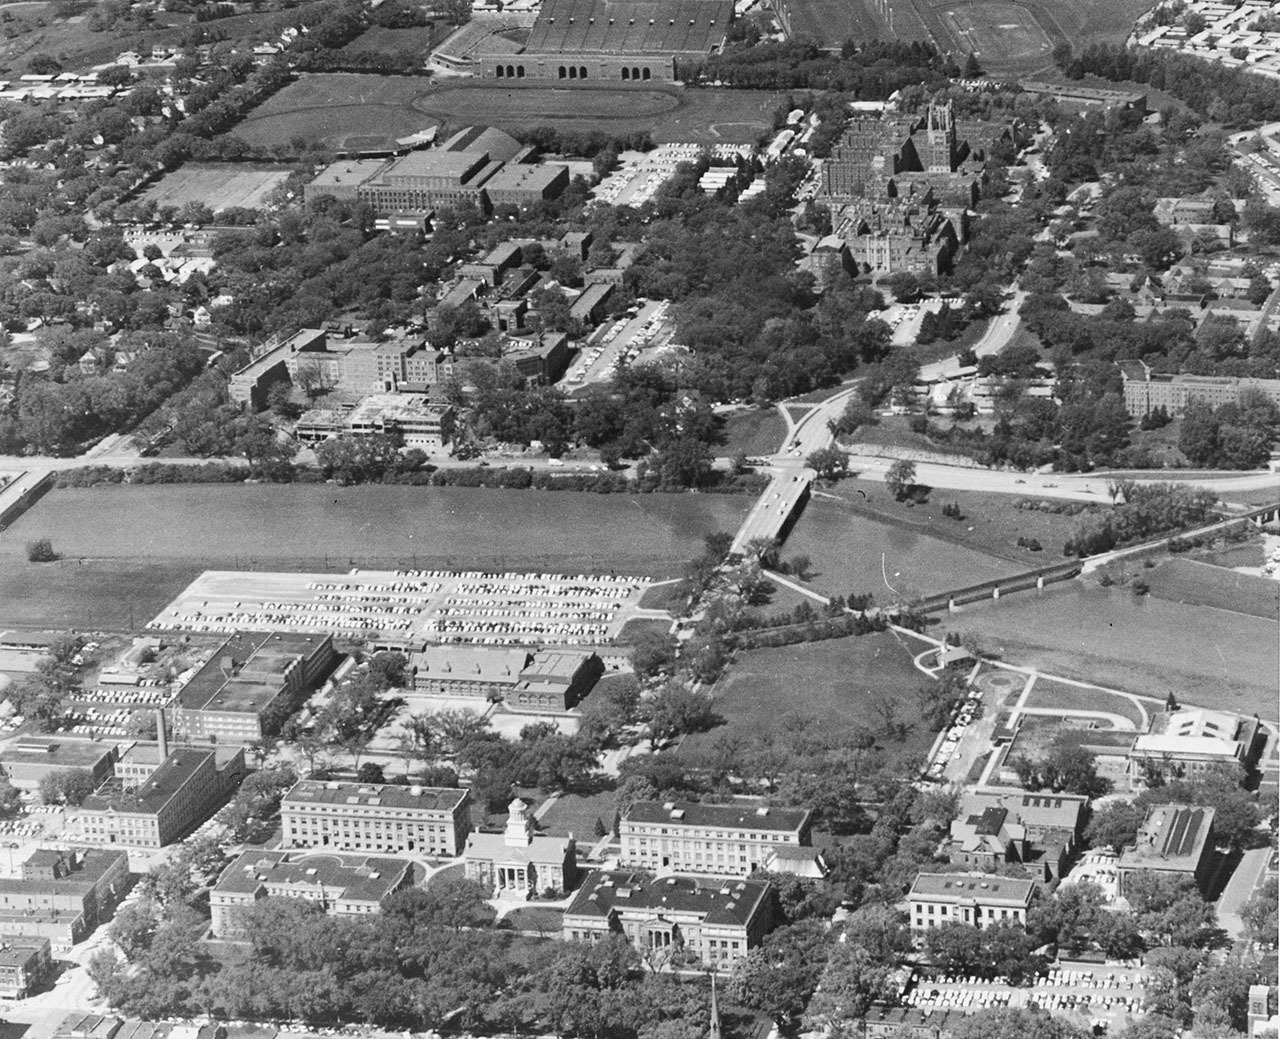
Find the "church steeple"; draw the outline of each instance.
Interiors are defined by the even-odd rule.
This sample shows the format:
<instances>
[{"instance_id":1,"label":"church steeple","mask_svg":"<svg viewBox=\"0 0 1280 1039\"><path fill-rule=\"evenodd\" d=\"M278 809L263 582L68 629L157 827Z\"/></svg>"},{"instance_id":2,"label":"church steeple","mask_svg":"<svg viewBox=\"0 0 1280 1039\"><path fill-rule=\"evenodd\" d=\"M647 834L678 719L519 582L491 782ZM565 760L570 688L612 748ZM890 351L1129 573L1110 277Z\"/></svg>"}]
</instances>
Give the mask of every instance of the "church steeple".
<instances>
[{"instance_id":1,"label":"church steeple","mask_svg":"<svg viewBox=\"0 0 1280 1039\"><path fill-rule=\"evenodd\" d=\"M710 1019L708 1039L722 1039L721 1023L717 1005L716 978L714 972L711 976L711 996Z\"/></svg>"}]
</instances>

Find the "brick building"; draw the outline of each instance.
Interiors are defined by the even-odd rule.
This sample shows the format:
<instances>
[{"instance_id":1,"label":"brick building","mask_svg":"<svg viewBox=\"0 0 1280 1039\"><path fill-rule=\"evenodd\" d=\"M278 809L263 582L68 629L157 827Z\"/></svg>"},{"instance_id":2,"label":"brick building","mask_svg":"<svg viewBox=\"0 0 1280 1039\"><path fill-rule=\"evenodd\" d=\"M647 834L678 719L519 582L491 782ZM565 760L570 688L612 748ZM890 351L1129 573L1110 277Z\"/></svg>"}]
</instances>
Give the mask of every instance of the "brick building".
<instances>
[{"instance_id":1,"label":"brick building","mask_svg":"<svg viewBox=\"0 0 1280 1039\"><path fill-rule=\"evenodd\" d=\"M109 920L132 885L127 853L117 849L38 849L22 864L21 878L0 878L0 932L24 936L40 936L50 939L55 951L61 952L82 941L100 924Z\"/></svg>"},{"instance_id":2,"label":"brick building","mask_svg":"<svg viewBox=\"0 0 1280 1039\"><path fill-rule=\"evenodd\" d=\"M469 790L308 780L299 781L285 796L280 807L284 847L321 847L345 851L454 857L460 854L471 827Z\"/></svg>"},{"instance_id":3,"label":"brick building","mask_svg":"<svg viewBox=\"0 0 1280 1039\"><path fill-rule=\"evenodd\" d=\"M238 787L245 774L244 751L238 748L221 756L212 748L179 747L173 750L148 778L133 786L114 779L85 800L79 812L79 826L86 839L99 843L155 848L164 847L184 837L214 814Z\"/></svg>"},{"instance_id":4,"label":"brick building","mask_svg":"<svg viewBox=\"0 0 1280 1039\"><path fill-rule=\"evenodd\" d=\"M1215 865L1213 825L1215 813L1213 808L1182 805L1157 805L1149 808L1134 845L1123 848L1117 864L1120 893L1124 895L1134 876L1144 872L1193 879L1203 893Z\"/></svg>"},{"instance_id":5,"label":"brick building","mask_svg":"<svg viewBox=\"0 0 1280 1039\"><path fill-rule=\"evenodd\" d=\"M193 743L202 742L246 746L266 736L275 734L280 724L330 672L338 659L331 636L294 633L242 633L228 637L178 694L174 720L174 738Z\"/></svg>"},{"instance_id":6,"label":"brick building","mask_svg":"<svg viewBox=\"0 0 1280 1039\"><path fill-rule=\"evenodd\" d=\"M36 991L49 976L52 970L51 943L49 937L2 934L0 938L0 998L22 999Z\"/></svg>"},{"instance_id":7,"label":"brick building","mask_svg":"<svg viewBox=\"0 0 1280 1039\"><path fill-rule=\"evenodd\" d=\"M515 710L563 712L574 708L591 690L604 672L603 662L596 653L565 650L533 651L450 645L430 645L411 657L414 690L420 694L502 701Z\"/></svg>"}]
</instances>

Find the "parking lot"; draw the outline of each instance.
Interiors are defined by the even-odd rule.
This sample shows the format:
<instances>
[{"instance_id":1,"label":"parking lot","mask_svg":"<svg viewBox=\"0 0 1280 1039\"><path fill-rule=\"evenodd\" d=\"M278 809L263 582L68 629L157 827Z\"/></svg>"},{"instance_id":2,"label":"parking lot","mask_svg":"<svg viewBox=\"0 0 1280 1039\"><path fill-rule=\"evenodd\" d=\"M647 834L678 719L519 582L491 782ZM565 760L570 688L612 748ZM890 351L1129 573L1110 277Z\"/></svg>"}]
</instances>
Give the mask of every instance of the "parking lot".
<instances>
[{"instance_id":1,"label":"parking lot","mask_svg":"<svg viewBox=\"0 0 1280 1039\"><path fill-rule=\"evenodd\" d=\"M243 630L321 632L354 636L391 646L413 646L428 642L484 644L599 644L611 642L634 614L649 583L647 579L615 576L405 570L401 571L354 571L344 575L208 571L195 581L148 625L148 629L227 633Z\"/></svg>"},{"instance_id":2,"label":"parking lot","mask_svg":"<svg viewBox=\"0 0 1280 1039\"><path fill-rule=\"evenodd\" d=\"M643 350L669 342L674 330L666 318L671 303L664 300L644 304L633 316L620 318L605 329L601 337L592 339L575 365L567 374L566 381L570 388L611 380L618 364L631 364Z\"/></svg>"},{"instance_id":3,"label":"parking lot","mask_svg":"<svg viewBox=\"0 0 1280 1039\"><path fill-rule=\"evenodd\" d=\"M916 978L903 999L907 1006L934 1009L958 1009L970 1012L991 1007L1037 1007L1059 1013L1075 1011L1092 1020L1109 1020L1117 1024L1143 1008L1145 975L1141 969L1106 965L1063 965L1051 969L1028 987L1008 985L1005 981L945 974L926 975Z\"/></svg>"}]
</instances>

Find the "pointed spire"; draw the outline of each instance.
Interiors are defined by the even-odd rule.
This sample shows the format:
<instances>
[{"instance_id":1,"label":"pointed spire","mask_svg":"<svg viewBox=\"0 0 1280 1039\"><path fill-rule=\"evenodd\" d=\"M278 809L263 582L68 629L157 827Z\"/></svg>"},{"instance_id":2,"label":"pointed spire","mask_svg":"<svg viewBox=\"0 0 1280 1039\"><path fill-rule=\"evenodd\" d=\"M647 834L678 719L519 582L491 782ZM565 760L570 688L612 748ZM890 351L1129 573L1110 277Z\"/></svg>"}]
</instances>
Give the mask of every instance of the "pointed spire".
<instances>
[{"instance_id":1,"label":"pointed spire","mask_svg":"<svg viewBox=\"0 0 1280 1039\"><path fill-rule=\"evenodd\" d=\"M711 997L710 1020L708 1039L722 1039L721 1023L718 1009L716 987L716 976L712 972L711 979Z\"/></svg>"}]
</instances>

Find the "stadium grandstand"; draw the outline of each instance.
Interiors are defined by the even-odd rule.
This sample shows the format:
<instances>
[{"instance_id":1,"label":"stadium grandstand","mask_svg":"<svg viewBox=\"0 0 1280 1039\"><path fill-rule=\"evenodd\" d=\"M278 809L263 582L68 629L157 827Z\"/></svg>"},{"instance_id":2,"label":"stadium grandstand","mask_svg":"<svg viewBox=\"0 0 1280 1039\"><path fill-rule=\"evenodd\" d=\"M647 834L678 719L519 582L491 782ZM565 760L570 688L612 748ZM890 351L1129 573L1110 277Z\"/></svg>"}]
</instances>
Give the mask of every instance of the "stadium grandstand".
<instances>
[{"instance_id":1,"label":"stadium grandstand","mask_svg":"<svg viewBox=\"0 0 1280 1039\"><path fill-rule=\"evenodd\" d=\"M734 15L734 0L545 0L525 47L516 54L483 51L477 55L476 72L488 78L548 80L571 82L672 82L679 79L680 63L718 52L723 46Z\"/></svg>"}]
</instances>

